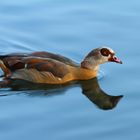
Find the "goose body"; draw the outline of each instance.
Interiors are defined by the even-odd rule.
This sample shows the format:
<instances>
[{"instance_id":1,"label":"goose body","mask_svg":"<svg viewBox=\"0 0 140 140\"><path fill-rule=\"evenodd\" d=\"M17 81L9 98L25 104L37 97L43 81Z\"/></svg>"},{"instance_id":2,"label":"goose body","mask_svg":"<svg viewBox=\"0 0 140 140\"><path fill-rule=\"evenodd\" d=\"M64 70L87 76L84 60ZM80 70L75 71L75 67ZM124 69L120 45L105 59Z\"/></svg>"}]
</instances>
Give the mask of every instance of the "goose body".
<instances>
[{"instance_id":1,"label":"goose body","mask_svg":"<svg viewBox=\"0 0 140 140\"><path fill-rule=\"evenodd\" d=\"M35 83L59 84L63 84L74 80L85 80L90 79L97 76L98 71L100 63L101 64L110 61L120 63L122 62L115 56L113 55L115 54L113 50L109 48L97 48L90 52L81 63L82 64L78 64L72 60L68 58L61 55L51 53L47 52L35 52L27 54L25 53L17 53L0 56L0 66L4 73L4 80L19 79L29 81Z\"/></svg>"}]
</instances>

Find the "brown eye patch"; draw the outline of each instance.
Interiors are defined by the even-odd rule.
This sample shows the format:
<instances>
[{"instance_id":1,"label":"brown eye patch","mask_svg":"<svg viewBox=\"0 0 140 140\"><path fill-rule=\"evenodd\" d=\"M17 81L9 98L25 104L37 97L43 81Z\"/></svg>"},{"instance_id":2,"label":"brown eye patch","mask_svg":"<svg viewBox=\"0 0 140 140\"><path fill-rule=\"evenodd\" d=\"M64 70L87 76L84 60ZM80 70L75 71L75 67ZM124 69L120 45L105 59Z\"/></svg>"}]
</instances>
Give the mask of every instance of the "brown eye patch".
<instances>
[{"instance_id":1,"label":"brown eye patch","mask_svg":"<svg viewBox=\"0 0 140 140\"><path fill-rule=\"evenodd\" d=\"M108 55L113 54L106 48L102 48L100 51L103 56L110 56Z\"/></svg>"}]
</instances>

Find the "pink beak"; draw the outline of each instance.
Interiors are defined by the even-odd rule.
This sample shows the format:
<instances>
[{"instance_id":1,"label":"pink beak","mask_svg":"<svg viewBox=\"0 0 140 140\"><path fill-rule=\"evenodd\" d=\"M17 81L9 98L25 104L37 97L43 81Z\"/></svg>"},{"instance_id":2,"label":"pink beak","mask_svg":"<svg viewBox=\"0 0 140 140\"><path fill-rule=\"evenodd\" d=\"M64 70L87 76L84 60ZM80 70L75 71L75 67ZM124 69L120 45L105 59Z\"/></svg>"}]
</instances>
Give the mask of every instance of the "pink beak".
<instances>
[{"instance_id":1,"label":"pink beak","mask_svg":"<svg viewBox=\"0 0 140 140\"><path fill-rule=\"evenodd\" d=\"M114 62L121 64L122 64L122 61L116 56L112 56L109 60L109 61Z\"/></svg>"},{"instance_id":2,"label":"pink beak","mask_svg":"<svg viewBox=\"0 0 140 140\"><path fill-rule=\"evenodd\" d=\"M122 62L118 57L114 56L112 58L112 62L116 62L117 63L122 64Z\"/></svg>"}]
</instances>

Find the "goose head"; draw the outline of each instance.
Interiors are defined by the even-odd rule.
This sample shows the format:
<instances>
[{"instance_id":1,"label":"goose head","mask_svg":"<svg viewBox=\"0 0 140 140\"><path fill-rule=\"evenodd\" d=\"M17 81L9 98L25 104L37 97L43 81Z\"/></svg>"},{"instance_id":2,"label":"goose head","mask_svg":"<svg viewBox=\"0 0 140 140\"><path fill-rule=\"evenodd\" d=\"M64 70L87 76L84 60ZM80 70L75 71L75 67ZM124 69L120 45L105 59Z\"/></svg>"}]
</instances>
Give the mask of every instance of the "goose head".
<instances>
[{"instance_id":1,"label":"goose head","mask_svg":"<svg viewBox=\"0 0 140 140\"><path fill-rule=\"evenodd\" d=\"M107 47L100 47L102 48L97 48L88 53L88 54L81 63L81 67L84 68L88 69L97 70L100 64L103 64L107 62L113 62L117 63L122 64L122 62L115 54L115 53L111 48Z\"/></svg>"}]
</instances>

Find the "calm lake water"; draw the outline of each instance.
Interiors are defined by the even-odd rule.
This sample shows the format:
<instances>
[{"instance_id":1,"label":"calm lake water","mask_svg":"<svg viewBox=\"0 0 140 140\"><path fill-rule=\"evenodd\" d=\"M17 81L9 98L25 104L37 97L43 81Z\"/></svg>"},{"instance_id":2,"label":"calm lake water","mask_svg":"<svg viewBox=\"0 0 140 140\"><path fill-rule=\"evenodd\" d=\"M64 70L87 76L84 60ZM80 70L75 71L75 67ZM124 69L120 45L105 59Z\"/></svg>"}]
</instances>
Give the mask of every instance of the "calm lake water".
<instances>
[{"instance_id":1,"label":"calm lake water","mask_svg":"<svg viewBox=\"0 0 140 140\"><path fill-rule=\"evenodd\" d=\"M10 89L0 89L0 95L8 95L6 96L0 96L0 140L53 140L94 140L92 139L99 140L139 140L140 138L140 63L139 65L140 57L140 0L119 0L115 1L109 0L104 1L90 0L37 0L26 0L22 1L14 0L6 0L0 2L0 54L15 52L48 51L64 55L78 62L80 62L87 53L94 48L104 45L108 46L115 50L117 55L122 59L124 65L113 64L113 63L102 65L101 70L103 74L100 73L99 85L107 94L116 96L119 95L124 95L124 96L117 105L117 106L109 110L104 110L98 107L92 102L82 93L82 89L80 84L75 84L70 86L62 87L58 89L45 90L32 90L14 91Z\"/></svg>"}]
</instances>

